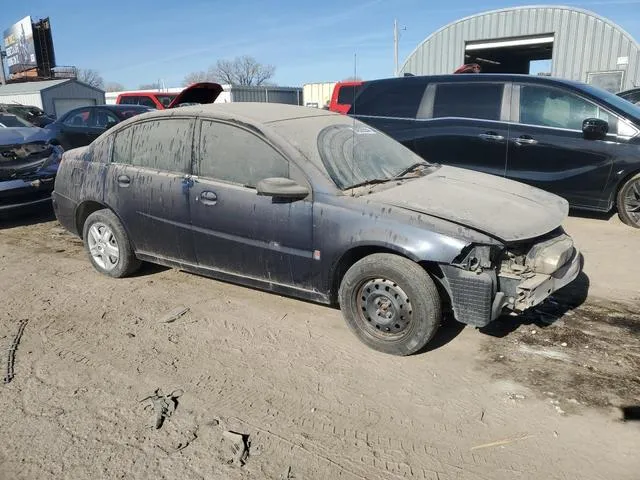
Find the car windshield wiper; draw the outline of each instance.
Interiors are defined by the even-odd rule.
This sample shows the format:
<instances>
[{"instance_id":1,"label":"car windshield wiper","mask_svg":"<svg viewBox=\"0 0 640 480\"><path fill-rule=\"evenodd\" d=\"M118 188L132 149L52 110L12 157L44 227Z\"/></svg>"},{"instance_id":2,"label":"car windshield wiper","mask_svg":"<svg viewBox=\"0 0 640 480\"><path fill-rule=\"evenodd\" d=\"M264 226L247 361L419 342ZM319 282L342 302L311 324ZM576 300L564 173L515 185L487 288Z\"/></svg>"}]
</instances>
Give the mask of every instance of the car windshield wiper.
<instances>
[{"instance_id":1,"label":"car windshield wiper","mask_svg":"<svg viewBox=\"0 0 640 480\"><path fill-rule=\"evenodd\" d=\"M385 183L393 181L402 180L408 178L414 178L412 177L407 177L408 174L413 173L418 170L419 166L421 169L430 167L432 168L437 167L440 165L435 163L417 162L404 169L393 177L385 178L376 178L367 180L350 186L345 189L352 189L364 186Z\"/></svg>"},{"instance_id":2,"label":"car windshield wiper","mask_svg":"<svg viewBox=\"0 0 640 480\"><path fill-rule=\"evenodd\" d=\"M435 167L439 165L425 162L416 162L403 170L392 178L395 179L401 179L407 175L411 173L431 167Z\"/></svg>"}]
</instances>

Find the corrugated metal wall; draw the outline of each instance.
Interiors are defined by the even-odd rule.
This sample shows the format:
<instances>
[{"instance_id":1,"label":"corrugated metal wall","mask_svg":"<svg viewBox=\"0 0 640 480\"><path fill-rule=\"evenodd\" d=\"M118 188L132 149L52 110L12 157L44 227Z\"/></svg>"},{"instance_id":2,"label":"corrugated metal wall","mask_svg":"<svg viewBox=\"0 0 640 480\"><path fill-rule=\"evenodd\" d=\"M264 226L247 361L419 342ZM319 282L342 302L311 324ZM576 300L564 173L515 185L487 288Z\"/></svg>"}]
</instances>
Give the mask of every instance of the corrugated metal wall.
<instances>
[{"instance_id":1,"label":"corrugated metal wall","mask_svg":"<svg viewBox=\"0 0 640 480\"><path fill-rule=\"evenodd\" d=\"M35 106L43 109L40 92L37 93L13 94L4 95L0 95L0 103L19 103L19 104Z\"/></svg>"},{"instance_id":2,"label":"corrugated metal wall","mask_svg":"<svg viewBox=\"0 0 640 480\"><path fill-rule=\"evenodd\" d=\"M466 18L448 25L434 33L415 49L400 70L400 75L407 73L422 75L451 73L464 62L465 46L467 42L535 35L554 34L552 67L552 76L586 82L588 73L625 70L623 90L640 84L640 46L630 35L612 22L588 11L566 7L522 7L489 12ZM618 57L628 57L628 66L617 66Z\"/></svg>"},{"instance_id":3,"label":"corrugated metal wall","mask_svg":"<svg viewBox=\"0 0 640 480\"><path fill-rule=\"evenodd\" d=\"M297 105L302 105L302 88L282 87L243 86L231 86L231 102L250 102L279 103Z\"/></svg>"},{"instance_id":4,"label":"corrugated metal wall","mask_svg":"<svg viewBox=\"0 0 640 480\"><path fill-rule=\"evenodd\" d=\"M46 113L56 115L55 104L55 99L87 99L94 100L96 105L100 105L105 104L105 95L103 91L97 90L78 82L72 80L52 87L42 91L42 108Z\"/></svg>"}]
</instances>

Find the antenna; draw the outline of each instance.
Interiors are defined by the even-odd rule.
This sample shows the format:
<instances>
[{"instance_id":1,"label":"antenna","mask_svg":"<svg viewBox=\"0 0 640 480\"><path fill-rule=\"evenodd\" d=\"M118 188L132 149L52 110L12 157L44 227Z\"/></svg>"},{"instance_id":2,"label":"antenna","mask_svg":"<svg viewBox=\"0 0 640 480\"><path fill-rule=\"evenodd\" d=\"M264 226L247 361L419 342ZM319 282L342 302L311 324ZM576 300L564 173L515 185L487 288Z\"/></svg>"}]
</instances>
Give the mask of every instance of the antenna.
<instances>
[{"instance_id":1,"label":"antenna","mask_svg":"<svg viewBox=\"0 0 640 480\"><path fill-rule=\"evenodd\" d=\"M356 142L355 135L356 121L355 117L356 111L356 105L355 101L356 97L356 88L354 85L352 88L353 95L352 102L352 139L352 154L351 158L352 162L352 167L351 169L355 179L355 140ZM357 78L357 53L354 52L354 82ZM354 196L354 189L352 189L352 196Z\"/></svg>"}]
</instances>

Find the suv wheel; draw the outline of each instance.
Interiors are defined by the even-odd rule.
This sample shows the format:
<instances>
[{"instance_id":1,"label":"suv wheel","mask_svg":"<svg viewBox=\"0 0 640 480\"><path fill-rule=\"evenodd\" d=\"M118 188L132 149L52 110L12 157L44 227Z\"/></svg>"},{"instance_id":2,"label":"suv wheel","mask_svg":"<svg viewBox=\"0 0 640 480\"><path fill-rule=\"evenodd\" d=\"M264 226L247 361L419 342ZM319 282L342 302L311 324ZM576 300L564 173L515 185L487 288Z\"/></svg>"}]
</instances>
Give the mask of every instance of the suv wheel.
<instances>
[{"instance_id":1,"label":"suv wheel","mask_svg":"<svg viewBox=\"0 0 640 480\"><path fill-rule=\"evenodd\" d=\"M441 322L441 302L436 286L427 272L416 263L406 258L391 254L373 254L358 261L347 271L340 286L339 297L341 309L347 324L363 343L376 350L395 355L410 355L420 350L431 340Z\"/></svg>"},{"instance_id":2,"label":"suv wheel","mask_svg":"<svg viewBox=\"0 0 640 480\"><path fill-rule=\"evenodd\" d=\"M624 223L636 228L640 228L640 173L627 180L618 193L617 200L617 208L619 216Z\"/></svg>"},{"instance_id":3,"label":"suv wheel","mask_svg":"<svg viewBox=\"0 0 640 480\"><path fill-rule=\"evenodd\" d=\"M127 276L135 272L142 263L136 258L127 235L118 217L111 210L103 209L90 214L85 223L83 229L84 246L95 269L106 275L118 278Z\"/></svg>"}]
</instances>

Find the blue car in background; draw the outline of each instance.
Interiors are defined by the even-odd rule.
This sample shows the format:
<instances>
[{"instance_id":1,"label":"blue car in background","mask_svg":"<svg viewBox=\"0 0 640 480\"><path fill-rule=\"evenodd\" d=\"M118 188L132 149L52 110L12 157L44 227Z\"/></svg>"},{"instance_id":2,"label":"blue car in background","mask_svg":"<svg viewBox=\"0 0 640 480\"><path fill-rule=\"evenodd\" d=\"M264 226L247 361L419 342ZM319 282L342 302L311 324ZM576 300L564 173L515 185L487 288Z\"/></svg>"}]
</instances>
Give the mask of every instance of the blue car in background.
<instances>
[{"instance_id":1,"label":"blue car in background","mask_svg":"<svg viewBox=\"0 0 640 480\"><path fill-rule=\"evenodd\" d=\"M32 209L48 205L51 199L55 176L62 156L63 150L61 146L51 141L51 134L42 128L31 126L0 128L0 218L6 217L10 212Z\"/></svg>"}]
</instances>

